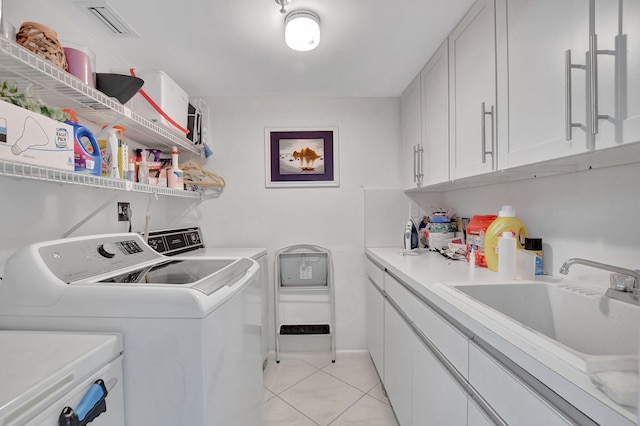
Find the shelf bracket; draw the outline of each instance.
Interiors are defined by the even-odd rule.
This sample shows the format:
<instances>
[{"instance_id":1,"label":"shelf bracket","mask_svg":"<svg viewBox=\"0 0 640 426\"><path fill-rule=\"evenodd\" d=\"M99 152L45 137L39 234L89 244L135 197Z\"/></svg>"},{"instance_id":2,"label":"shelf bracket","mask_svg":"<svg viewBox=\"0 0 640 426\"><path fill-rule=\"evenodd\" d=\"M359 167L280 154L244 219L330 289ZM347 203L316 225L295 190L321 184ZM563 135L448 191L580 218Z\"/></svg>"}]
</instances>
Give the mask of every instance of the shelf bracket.
<instances>
[{"instance_id":1,"label":"shelf bracket","mask_svg":"<svg viewBox=\"0 0 640 426\"><path fill-rule=\"evenodd\" d=\"M88 215L82 220L70 229L63 234L61 238L66 238L75 231L91 219L109 205L114 202L116 198L122 194L117 193L106 201L106 202L101 205L95 210Z\"/></svg>"}]
</instances>

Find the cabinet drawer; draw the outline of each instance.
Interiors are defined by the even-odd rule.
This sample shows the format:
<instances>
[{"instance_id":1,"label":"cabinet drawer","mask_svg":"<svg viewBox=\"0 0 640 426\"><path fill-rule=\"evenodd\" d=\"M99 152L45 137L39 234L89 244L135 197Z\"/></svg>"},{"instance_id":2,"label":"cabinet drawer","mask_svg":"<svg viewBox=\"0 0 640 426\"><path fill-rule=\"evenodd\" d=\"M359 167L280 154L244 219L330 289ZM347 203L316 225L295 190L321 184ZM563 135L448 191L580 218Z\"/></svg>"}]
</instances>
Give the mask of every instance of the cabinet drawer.
<instances>
[{"instance_id":1,"label":"cabinet drawer","mask_svg":"<svg viewBox=\"0 0 640 426\"><path fill-rule=\"evenodd\" d=\"M367 257L365 263L366 271L368 276L379 289L384 289L384 270Z\"/></svg>"},{"instance_id":2,"label":"cabinet drawer","mask_svg":"<svg viewBox=\"0 0 640 426\"><path fill-rule=\"evenodd\" d=\"M508 424L529 425L535 426L540 425L567 425L572 423L519 379L474 344L469 343L469 382Z\"/></svg>"},{"instance_id":3,"label":"cabinet drawer","mask_svg":"<svg viewBox=\"0 0 640 426\"><path fill-rule=\"evenodd\" d=\"M389 296L395 301L414 323L465 378L468 378L468 338L440 316L408 290L402 284L389 274L385 275L385 290Z\"/></svg>"}]
</instances>

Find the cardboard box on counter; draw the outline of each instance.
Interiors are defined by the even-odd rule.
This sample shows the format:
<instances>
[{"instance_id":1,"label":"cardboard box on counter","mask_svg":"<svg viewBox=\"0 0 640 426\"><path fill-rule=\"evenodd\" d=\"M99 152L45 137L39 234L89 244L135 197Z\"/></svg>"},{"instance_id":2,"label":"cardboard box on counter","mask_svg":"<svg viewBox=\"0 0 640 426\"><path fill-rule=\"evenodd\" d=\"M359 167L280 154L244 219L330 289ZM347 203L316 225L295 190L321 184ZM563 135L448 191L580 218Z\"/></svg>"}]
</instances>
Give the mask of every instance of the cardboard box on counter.
<instances>
[{"instance_id":1,"label":"cardboard box on counter","mask_svg":"<svg viewBox=\"0 0 640 426\"><path fill-rule=\"evenodd\" d=\"M74 144L72 126L49 118L45 116L14 105L4 101L0 101L0 159L10 161L70 171L74 171Z\"/></svg>"}]
</instances>

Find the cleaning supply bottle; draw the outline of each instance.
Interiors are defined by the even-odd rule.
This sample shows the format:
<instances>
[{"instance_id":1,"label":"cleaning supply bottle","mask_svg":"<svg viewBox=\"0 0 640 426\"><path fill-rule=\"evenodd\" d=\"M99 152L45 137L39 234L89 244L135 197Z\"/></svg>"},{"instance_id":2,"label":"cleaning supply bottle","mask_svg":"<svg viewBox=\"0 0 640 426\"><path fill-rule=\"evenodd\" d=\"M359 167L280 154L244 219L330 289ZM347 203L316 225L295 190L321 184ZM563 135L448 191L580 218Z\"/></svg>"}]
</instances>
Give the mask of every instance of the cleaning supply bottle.
<instances>
[{"instance_id":1,"label":"cleaning supply bottle","mask_svg":"<svg viewBox=\"0 0 640 426\"><path fill-rule=\"evenodd\" d=\"M168 170L167 175L168 188L179 189L184 189L184 185L183 172L178 166L178 152L177 147L173 146L172 149L172 167Z\"/></svg>"},{"instance_id":2,"label":"cleaning supply bottle","mask_svg":"<svg viewBox=\"0 0 640 426\"><path fill-rule=\"evenodd\" d=\"M115 129L118 140L118 152L117 159L118 177L124 180L128 165L128 144L124 138L124 131L127 130L123 127L117 125L112 127Z\"/></svg>"},{"instance_id":3,"label":"cleaning supply bottle","mask_svg":"<svg viewBox=\"0 0 640 426\"><path fill-rule=\"evenodd\" d=\"M528 236L527 230L524 224L517 218L515 209L511 206L503 206L499 213L498 217L493 221L486 231L484 242L485 255L487 267L494 272L498 271L498 260L499 256L498 249L498 240L502 237L504 232L511 232L516 241L516 248L523 248L524 244L524 238Z\"/></svg>"},{"instance_id":4,"label":"cleaning supply bottle","mask_svg":"<svg viewBox=\"0 0 640 426\"><path fill-rule=\"evenodd\" d=\"M524 249L536 255L535 264L535 275L542 275L543 271L542 264L543 259L542 240L541 238L525 238Z\"/></svg>"},{"instance_id":5,"label":"cleaning supply bottle","mask_svg":"<svg viewBox=\"0 0 640 426\"><path fill-rule=\"evenodd\" d=\"M142 161L142 153L143 149L135 149L134 171L134 182L140 182L139 179L139 167Z\"/></svg>"},{"instance_id":6,"label":"cleaning supply bottle","mask_svg":"<svg viewBox=\"0 0 640 426\"><path fill-rule=\"evenodd\" d=\"M498 260L498 272L500 280L514 280L516 276L516 248L517 242L512 232L507 231L502 233L502 235L498 240L498 251L499 255Z\"/></svg>"},{"instance_id":7,"label":"cleaning supply bottle","mask_svg":"<svg viewBox=\"0 0 640 426\"><path fill-rule=\"evenodd\" d=\"M108 165L107 176L111 178L119 178L118 163L118 155L119 141L117 132L119 131L112 127L107 130L107 149L109 160Z\"/></svg>"},{"instance_id":8,"label":"cleaning supply bottle","mask_svg":"<svg viewBox=\"0 0 640 426\"><path fill-rule=\"evenodd\" d=\"M74 171L81 173L89 173L97 176L101 176L102 172L100 149L99 145L92 132L79 124L75 112L69 109L64 110L70 117L65 123L73 126L74 146Z\"/></svg>"},{"instance_id":9,"label":"cleaning supply bottle","mask_svg":"<svg viewBox=\"0 0 640 426\"><path fill-rule=\"evenodd\" d=\"M474 215L471 220L467 225L466 230L467 234L466 243L466 256L468 261L471 261L471 254L474 254L475 265L482 267L488 267L485 258L485 235L488 228L491 224L496 219L496 215Z\"/></svg>"},{"instance_id":10,"label":"cleaning supply bottle","mask_svg":"<svg viewBox=\"0 0 640 426\"><path fill-rule=\"evenodd\" d=\"M138 182L142 184L150 184L149 167L145 156L142 156L141 161L138 165Z\"/></svg>"}]
</instances>

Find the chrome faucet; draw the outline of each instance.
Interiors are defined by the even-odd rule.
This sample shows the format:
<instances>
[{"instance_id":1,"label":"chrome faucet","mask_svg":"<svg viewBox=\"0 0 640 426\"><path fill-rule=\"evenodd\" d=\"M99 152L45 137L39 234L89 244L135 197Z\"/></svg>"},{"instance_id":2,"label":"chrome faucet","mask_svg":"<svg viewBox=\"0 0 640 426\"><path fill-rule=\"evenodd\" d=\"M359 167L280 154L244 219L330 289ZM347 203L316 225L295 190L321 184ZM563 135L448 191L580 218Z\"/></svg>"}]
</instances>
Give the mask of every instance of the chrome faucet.
<instances>
[{"instance_id":1,"label":"chrome faucet","mask_svg":"<svg viewBox=\"0 0 640 426\"><path fill-rule=\"evenodd\" d=\"M604 295L619 300L631 303L640 304L640 274L636 271L611 265L580 258L570 258L563 263L559 270L560 274L567 275L571 266L575 264L579 264L616 273L610 276L610 287ZM621 275L633 278L630 283L621 276Z\"/></svg>"}]
</instances>

